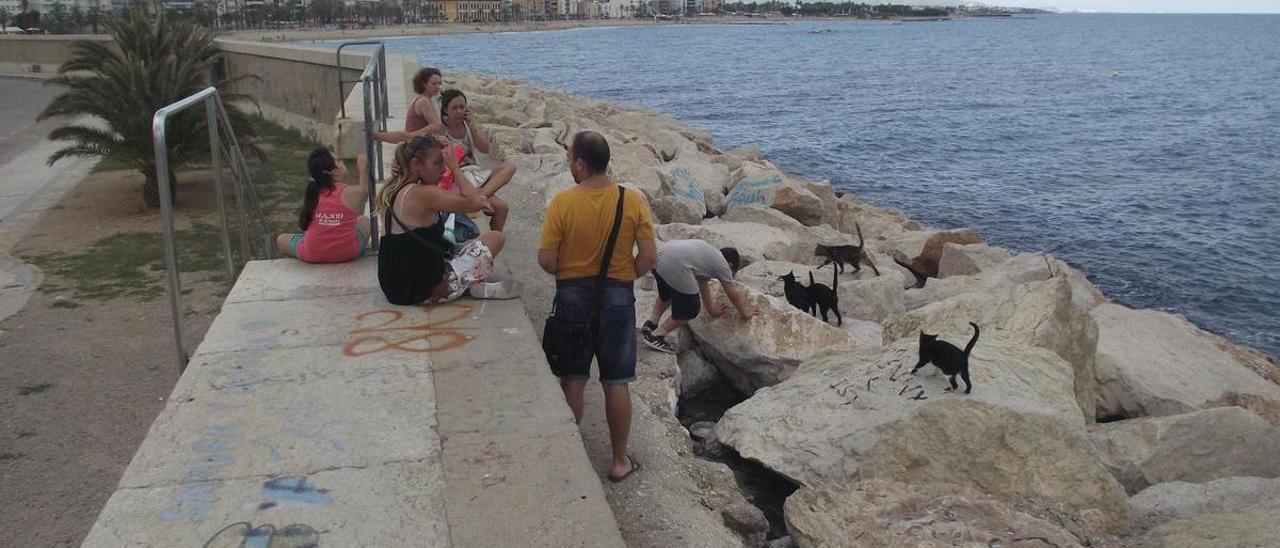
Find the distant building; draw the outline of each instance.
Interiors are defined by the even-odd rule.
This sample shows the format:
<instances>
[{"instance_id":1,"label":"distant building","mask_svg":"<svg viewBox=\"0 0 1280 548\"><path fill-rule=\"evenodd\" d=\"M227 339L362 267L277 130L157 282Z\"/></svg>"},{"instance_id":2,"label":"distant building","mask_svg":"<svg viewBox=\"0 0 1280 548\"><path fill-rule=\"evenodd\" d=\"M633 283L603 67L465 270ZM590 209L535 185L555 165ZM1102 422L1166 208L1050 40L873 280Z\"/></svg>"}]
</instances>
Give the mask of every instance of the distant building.
<instances>
[{"instance_id":1,"label":"distant building","mask_svg":"<svg viewBox=\"0 0 1280 548\"><path fill-rule=\"evenodd\" d=\"M428 12L435 11L443 15L443 21L450 22L494 22L504 20L506 9L502 0L427 0L426 5Z\"/></svg>"}]
</instances>

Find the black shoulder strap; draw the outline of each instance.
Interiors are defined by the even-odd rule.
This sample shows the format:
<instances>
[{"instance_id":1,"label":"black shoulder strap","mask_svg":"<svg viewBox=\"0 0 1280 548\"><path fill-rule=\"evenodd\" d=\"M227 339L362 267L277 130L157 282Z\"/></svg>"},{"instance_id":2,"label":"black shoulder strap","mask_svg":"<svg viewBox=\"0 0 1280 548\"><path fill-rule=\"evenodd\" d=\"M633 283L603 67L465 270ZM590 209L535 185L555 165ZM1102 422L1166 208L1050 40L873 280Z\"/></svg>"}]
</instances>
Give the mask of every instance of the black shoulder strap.
<instances>
[{"instance_id":1,"label":"black shoulder strap","mask_svg":"<svg viewBox=\"0 0 1280 548\"><path fill-rule=\"evenodd\" d=\"M391 201L386 210L387 216L389 220L384 220L384 225L388 230L388 235L390 235L390 220L394 220L403 232L428 249L440 253L446 257L451 255L452 251L445 248L442 244L430 242L412 231L394 212L395 199L399 196L393 195Z\"/></svg>"},{"instance_id":2,"label":"black shoulder strap","mask_svg":"<svg viewBox=\"0 0 1280 548\"><path fill-rule=\"evenodd\" d=\"M618 185L619 193L613 224L608 238L597 277L595 290L596 294L596 305L599 306L601 299L599 298L603 293L604 288L613 253L616 243L623 215L623 208L625 196L625 189L622 185Z\"/></svg>"}]
</instances>

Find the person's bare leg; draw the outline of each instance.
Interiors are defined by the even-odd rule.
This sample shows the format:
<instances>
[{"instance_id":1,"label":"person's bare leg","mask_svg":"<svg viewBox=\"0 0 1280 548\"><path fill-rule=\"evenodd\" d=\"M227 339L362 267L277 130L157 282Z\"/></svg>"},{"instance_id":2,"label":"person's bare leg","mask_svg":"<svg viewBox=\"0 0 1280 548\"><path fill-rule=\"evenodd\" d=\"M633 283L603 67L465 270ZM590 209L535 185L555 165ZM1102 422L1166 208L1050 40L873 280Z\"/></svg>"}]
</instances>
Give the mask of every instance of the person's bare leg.
<instances>
[{"instance_id":1,"label":"person's bare leg","mask_svg":"<svg viewBox=\"0 0 1280 548\"><path fill-rule=\"evenodd\" d=\"M666 313L670 306L670 301L664 301L660 298L655 299L650 318L656 325L661 319L662 315Z\"/></svg>"},{"instance_id":2,"label":"person's bare leg","mask_svg":"<svg viewBox=\"0 0 1280 548\"><path fill-rule=\"evenodd\" d=\"M276 239L277 248L278 252L281 257L294 257L292 251L291 240L294 234L281 234Z\"/></svg>"},{"instance_id":3,"label":"person's bare leg","mask_svg":"<svg viewBox=\"0 0 1280 548\"><path fill-rule=\"evenodd\" d=\"M661 327L661 331L668 334L673 333L686 322L683 320L678 320L672 317L662 323Z\"/></svg>"},{"instance_id":4,"label":"person's bare leg","mask_svg":"<svg viewBox=\"0 0 1280 548\"><path fill-rule=\"evenodd\" d=\"M493 209L491 215L489 223L491 230L501 232L505 226L509 213L509 206L507 202L501 198L496 196L491 196L489 199Z\"/></svg>"},{"instance_id":5,"label":"person's bare leg","mask_svg":"<svg viewBox=\"0 0 1280 548\"><path fill-rule=\"evenodd\" d=\"M619 478L631 471L633 465L627 455L627 451L632 409L628 384L603 384L605 400L606 416L612 448L612 460L608 473L610 477Z\"/></svg>"},{"instance_id":6,"label":"person's bare leg","mask_svg":"<svg viewBox=\"0 0 1280 548\"><path fill-rule=\"evenodd\" d=\"M491 198L504 186L512 180L517 169L516 164L511 160L506 160L492 170L490 175L479 188L481 194L487 198Z\"/></svg>"},{"instance_id":7,"label":"person's bare leg","mask_svg":"<svg viewBox=\"0 0 1280 548\"><path fill-rule=\"evenodd\" d=\"M505 236L502 232L491 231L480 235L478 239L488 248L495 259L499 253L503 248L505 244Z\"/></svg>"},{"instance_id":8,"label":"person's bare leg","mask_svg":"<svg viewBox=\"0 0 1280 548\"><path fill-rule=\"evenodd\" d=\"M575 423L580 424L584 413L584 404L585 400L584 396L586 380L560 379L560 384L565 396L566 402L574 415Z\"/></svg>"}]
</instances>

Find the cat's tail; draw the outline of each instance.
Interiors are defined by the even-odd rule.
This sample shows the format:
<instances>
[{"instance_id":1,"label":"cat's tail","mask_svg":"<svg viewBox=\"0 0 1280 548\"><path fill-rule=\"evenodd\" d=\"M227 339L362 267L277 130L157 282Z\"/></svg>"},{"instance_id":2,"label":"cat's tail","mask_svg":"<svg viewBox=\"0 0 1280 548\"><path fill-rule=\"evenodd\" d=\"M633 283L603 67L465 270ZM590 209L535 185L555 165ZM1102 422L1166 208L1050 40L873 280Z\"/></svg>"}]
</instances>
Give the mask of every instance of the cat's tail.
<instances>
[{"instance_id":1,"label":"cat's tail","mask_svg":"<svg viewBox=\"0 0 1280 548\"><path fill-rule=\"evenodd\" d=\"M833 280L832 289L834 293L837 289L838 279L838 270L835 268L833 268ZM837 296L838 298L838 293Z\"/></svg>"},{"instance_id":2,"label":"cat's tail","mask_svg":"<svg viewBox=\"0 0 1280 548\"><path fill-rule=\"evenodd\" d=\"M810 287L813 287L815 283L814 280L813 272L811 269L809 273Z\"/></svg>"},{"instance_id":3,"label":"cat's tail","mask_svg":"<svg viewBox=\"0 0 1280 548\"><path fill-rule=\"evenodd\" d=\"M966 359L969 357L971 351L975 345L979 337L980 332L979 327L976 323L970 322L968 323L973 327L974 333L973 337L971 339L967 344L964 350L964 355Z\"/></svg>"},{"instance_id":4,"label":"cat's tail","mask_svg":"<svg viewBox=\"0 0 1280 548\"><path fill-rule=\"evenodd\" d=\"M857 235L859 238L859 248L865 248L865 242L863 236L861 232L860 226L855 220L855 227Z\"/></svg>"}]
</instances>

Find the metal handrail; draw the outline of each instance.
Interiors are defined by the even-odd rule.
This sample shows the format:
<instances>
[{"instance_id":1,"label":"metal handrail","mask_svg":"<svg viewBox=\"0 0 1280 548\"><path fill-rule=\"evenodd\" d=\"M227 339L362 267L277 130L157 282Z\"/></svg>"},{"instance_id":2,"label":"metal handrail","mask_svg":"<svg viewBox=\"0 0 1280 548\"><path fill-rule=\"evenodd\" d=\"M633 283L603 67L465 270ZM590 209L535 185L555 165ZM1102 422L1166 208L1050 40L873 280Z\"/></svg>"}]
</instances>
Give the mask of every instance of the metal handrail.
<instances>
[{"instance_id":1,"label":"metal handrail","mask_svg":"<svg viewBox=\"0 0 1280 548\"><path fill-rule=\"evenodd\" d=\"M275 257L275 248L270 243L270 232L250 180L249 172L225 109L215 87L208 87L157 111L153 117L152 130L159 190L164 249L175 344L180 372L184 369L188 358L182 342L181 290L178 268L166 131L168 117L199 104L204 104L209 138L217 205L222 230L221 239L223 246L228 283L233 284L237 275L230 240L230 233L223 181L224 154L229 163L239 216L241 257L245 261L256 255L249 239L249 208L257 219L262 241L259 249L264 257Z\"/></svg>"},{"instance_id":2,"label":"metal handrail","mask_svg":"<svg viewBox=\"0 0 1280 548\"><path fill-rule=\"evenodd\" d=\"M361 83L363 87L363 109L365 133L365 152L368 162L366 174L369 182L368 196L371 232L371 249L376 253L380 247L380 234L377 216L373 215L376 201L376 184L385 176L382 158L382 143L373 138L373 131L387 131L388 107L388 94L385 45L381 40L344 42L338 46L336 54L336 63L339 68L338 75L338 87L341 104L341 117L346 119L345 102L346 96L343 92L342 86L347 83ZM342 76L341 52L344 47L356 45L378 45L358 79L354 80L345 80Z\"/></svg>"}]
</instances>

